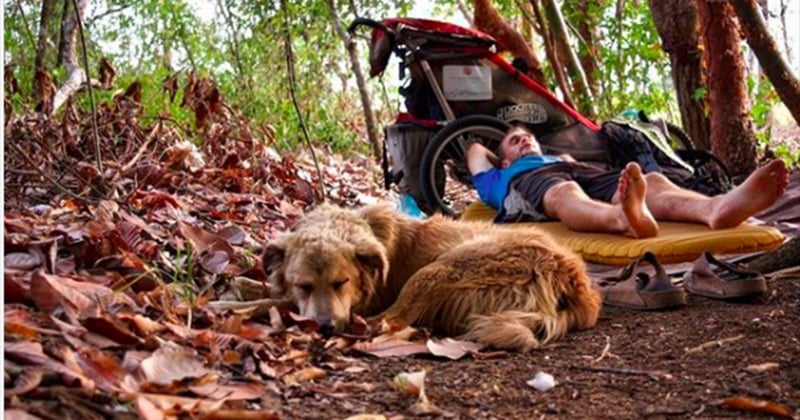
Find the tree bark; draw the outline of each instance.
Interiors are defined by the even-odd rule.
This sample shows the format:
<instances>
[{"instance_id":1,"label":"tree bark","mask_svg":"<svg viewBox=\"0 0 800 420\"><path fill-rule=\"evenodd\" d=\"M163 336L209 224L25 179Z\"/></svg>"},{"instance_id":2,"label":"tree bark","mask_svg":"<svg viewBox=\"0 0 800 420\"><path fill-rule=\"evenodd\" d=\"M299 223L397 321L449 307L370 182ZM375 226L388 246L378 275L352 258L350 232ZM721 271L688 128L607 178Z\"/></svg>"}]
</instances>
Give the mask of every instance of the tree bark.
<instances>
[{"instance_id":1,"label":"tree bark","mask_svg":"<svg viewBox=\"0 0 800 420\"><path fill-rule=\"evenodd\" d=\"M373 156L378 162L382 157L382 145L377 132L378 131L376 119L372 108L371 99L371 94L359 62L355 43L341 25L333 0L328 0L326 3L330 13L333 24L339 37L341 38L348 53L358 87L364 112L367 130L368 138L372 147Z\"/></svg>"},{"instance_id":2,"label":"tree bark","mask_svg":"<svg viewBox=\"0 0 800 420\"><path fill-rule=\"evenodd\" d=\"M794 74L779 51L775 41L768 29L758 6L754 0L733 0L731 3L743 27L747 42L755 54L762 69L769 79L781 99L793 116L796 122L800 125L800 82Z\"/></svg>"},{"instance_id":3,"label":"tree bark","mask_svg":"<svg viewBox=\"0 0 800 420\"><path fill-rule=\"evenodd\" d=\"M520 57L526 60L529 67L528 75L535 81L543 86L548 86L540 63L533 50L521 35L508 24L494 7L490 0L474 0L474 10L473 23L476 29L493 36L501 45L515 56Z\"/></svg>"},{"instance_id":4,"label":"tree bark","mask_svg":"<svg viewBox=\"0 0 800 420\"><path fill-rule=\"evenodd\" d=\"M577 14L575 21L579 22L577 29L584 45L579 51L580 62L592 95L596 97L599 92L599 87L597 63L597 41L598 37L596 31L600 24L598 17L599 13L593 16L589 11L589 3L593 4L599 9L601 4L596 0L579 0L576 8Z\"/></svg>"},{"instance_id":5,"label":"tree bark","mask_svg":"<svg viewBox=\"0 0 800 420\"><path fill-rule=\"evenodd\" d=\"M800 260L800 238L795 237L776 250L762 255L747 263L747 268L766 274L772 272L789 267L796 266Z\"/></svg>"},{"instance_id":6,"label":"tree bark","mask_svg":"<svg viewBox=\"0 0 800 420\"><path fill-rule=\"evenodd\" d=\"M76 10L72 13L66 14L65 19L62 23L62 32L63 48L60 53L61 60L67 71L67 79L64 83L56 92L54 96L52 109L49 113L54 114L64 103L73 94L87 81L87 76L85 72L79 64L77 56L77 47L78 25L80 25L83 17L88 6L88 0L78 0Z\"/></svg>"},{"instance_id":7,"label":"tree bark","mask_svg":"<svg viewBox=\"0 0 800 420\"><path fill-rule=\"evenodd\" d=\"M569 106L574 107L574 103L571 96L571 91L566 79L562 65L556 50L554 47L551 33L548 29L547 24L535 0L530 0L529 2L539 28L539 31L544 41L546 55L551 64L557 83L563 94L563 101Z\"/></svg>"},{"instance_id":8,"label":"tree bark","mask_svg":"<svg viewBox=\"0 0 800 420\"><path fill-rule=\"evenodd\" d=\"M45 70L45 62L48 48L47 48L49 39L48 26L53 14L54 4L54 0L43 0L42 2L39 26L38 41L34 66L34 70Z\"/></svg>"},{"instance_id":9,"label":"tree bark","mask_svg":"<svg viewBox=\"0 0 800 420\"><path fill-rule=\"evenodd\" d=\"M710 121L706 113L707 95L697 94L706 90L706 83L702 66L703 54L700 48L701 43L697 10L693 0L649 0L648 4L664 50L669 56L673 81L681 116L681 125L698 149L710 150Z\"/></svg>"},{"instance_id":10,"label":"tree bark","mask_svg":"<svg viewBox=\"0 0 800 420\"><path fill-rule=\"evenodd\" d=\"M579 110L585 115L592 117L596 115L592 97L585 74L577 56L570 45L565 22L559 7L554 0L543 0L544 9L549 25L550 32L556 48L565 65L572 83L573 90L577 97Z\"/></svg>"},{"instance_id":11,"label":"tree bark","mask_svg":"<svg viewBox=\"0 0 800 420\"><path fill-rule=\"evenodd\" d=\"M695 0L698 8L698 14L701 24L706 55L708 62L708 83L711 108L710 141L712 152L728 165L734 175L745 175L753 171L756 166L755 139L752 123L749 113L750 105L746 87L744 58L740 48L739 26L730 3L711 0Z\"/></svg>"}]
</instances>

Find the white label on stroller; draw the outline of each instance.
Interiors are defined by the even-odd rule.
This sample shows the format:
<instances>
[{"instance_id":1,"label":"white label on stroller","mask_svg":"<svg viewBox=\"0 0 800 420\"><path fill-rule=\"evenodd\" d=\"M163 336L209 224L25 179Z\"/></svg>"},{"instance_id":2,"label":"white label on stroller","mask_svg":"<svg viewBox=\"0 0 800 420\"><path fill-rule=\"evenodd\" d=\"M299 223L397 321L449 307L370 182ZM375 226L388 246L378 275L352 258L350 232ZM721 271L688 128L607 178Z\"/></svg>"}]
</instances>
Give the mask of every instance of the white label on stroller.
<instances>
[{"instance_id":1,"label":"white label on stroller","mask_svg":"<svg viewBox=\"0 0 800 420\"><path fill-rule=\"evenodd\" d=\"M532 124L539 124L547 121L547 113L543 106L537 103L526 103L522 104L512 105L500 108L497 112L497 118L506 122L516 121L517 122Z\"/></svg>"},{"instance_id":2,"label":"white label on stroller","mask_svg":"<svg viewBox=\"0 0 800 420\"><path fill-rule=\"evenodd\" d=\"M445 65L443 68L443 89L446 100L474 101L481 100L491 100L493 95L492 88L492 74L491 69L487 66L465 65Z\"/></svg>"}]
</instances>

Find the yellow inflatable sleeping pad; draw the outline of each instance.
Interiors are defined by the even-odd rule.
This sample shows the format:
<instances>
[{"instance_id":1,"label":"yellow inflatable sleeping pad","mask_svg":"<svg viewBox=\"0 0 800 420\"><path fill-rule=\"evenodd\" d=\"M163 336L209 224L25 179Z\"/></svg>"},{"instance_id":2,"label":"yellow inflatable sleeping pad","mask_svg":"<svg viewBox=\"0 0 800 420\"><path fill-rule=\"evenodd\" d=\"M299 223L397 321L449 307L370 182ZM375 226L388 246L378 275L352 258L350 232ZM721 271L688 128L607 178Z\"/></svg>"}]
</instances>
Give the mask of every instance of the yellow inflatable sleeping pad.
<instances>
[{"instance_id":1,"label":"yellow inflatable sleeping pad","mask_svg":"<svg viewBox=\"0 0 800 420\"><path fill-rule=\"evenodd\" d=\"M779 247L785 238L777 228L744 224L731 229L712 230L701 224L661 222L659 235L653 238L635 239L613 234L576 232L560 222L545 222L543 223L523 223L519 225L534 225L551 234L557 241L578 253L588 262L610 265L624 265L648 251L653 252L662 264L680 263L694 260L706 250L714 254L749 253L772 250ZM496 213L494 209L482 203L471 203L462 215L462 220L493 220Z\"/></svg>"}]
</instances>

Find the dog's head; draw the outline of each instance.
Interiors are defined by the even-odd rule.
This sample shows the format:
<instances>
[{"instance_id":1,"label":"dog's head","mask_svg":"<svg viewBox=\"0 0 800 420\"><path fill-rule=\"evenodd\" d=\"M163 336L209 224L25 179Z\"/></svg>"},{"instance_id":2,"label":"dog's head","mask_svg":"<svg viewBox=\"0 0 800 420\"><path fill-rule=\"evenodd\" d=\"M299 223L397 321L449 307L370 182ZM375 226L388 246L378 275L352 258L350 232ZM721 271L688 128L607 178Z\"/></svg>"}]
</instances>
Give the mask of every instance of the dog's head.
<instances>
[{"instance_id":1,"label":"dog's head","mask_svg":"<svg viewBox=\"0 0 800 420\"><path fill-rule=\"evenodd\" d=\"M388 271L388 264L385 247L374 235L369 225L359 218L328 209L312 213L298 224L293 231L286 234L267 246L263 254L263 266L268 277L273 294L292 298L296 303L299 313L318 322L322 333L341 332L349 322L352 311L368 301L375 292L376 285L385 281ZM330 214L321 214L326 211Z\"/></svg>"}]
</instances>

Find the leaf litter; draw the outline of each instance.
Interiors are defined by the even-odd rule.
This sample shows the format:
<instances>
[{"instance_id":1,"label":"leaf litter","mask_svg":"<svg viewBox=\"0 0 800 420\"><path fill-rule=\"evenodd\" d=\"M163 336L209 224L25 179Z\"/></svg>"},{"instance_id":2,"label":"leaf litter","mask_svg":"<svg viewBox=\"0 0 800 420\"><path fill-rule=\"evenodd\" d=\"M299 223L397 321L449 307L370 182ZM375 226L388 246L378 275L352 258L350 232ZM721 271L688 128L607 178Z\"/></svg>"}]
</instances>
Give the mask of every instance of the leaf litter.
<instances>
[{"instance_id":1,"label":"leaf litter","mask_svg":"<svg viewBox=\"0 0 800 420\"><path fill-rule=\"evenodd\" d=\"M264 311L225 308L225 297L270 298L259 256L260 249L318 201L315 185L320 182L311 160L303 153L293 157L274 149L274 131L253 129L242 115L226 104L211 80L190 74L180 93L176 76L164 83L171 100L182 92L184 105L195 113L195 127L178 126L165 112L155 118L145 115L140 102L141 86L136 84L97 108L99 151L92 140L91 113L70 105L62 120L34 113L16 115L6 122L6 140L16 146L5 150L5 304L6 414L53 415L67 418L105 416L96 404L71 404L83 394L72 390L68 398L54 398L64 386L100 395L92 398L122 417L163 418L186 416L232 418L247 411L247 418L276 418L274 407L262 406L265 394L287 399L299 389L327 392L316 383L332 374L370 370L363 358L350 356L359 352L382 357L436 352L428 349L424 332L410 330L385 336L356 317L350 334L327 341L316 333L316 324L270 302ZM346 158L327 152L324 180L333 202L350 207L390 195L375 182L376 167L365 157ZM340 382L333 393L371 392L375 384ZM437 344L444 357L459 358L473 350L447 349L447 344ZM397 351L397 345L416 351ZM408 341L414 333L419 341Z\"/></svg>"}]
</instances>

